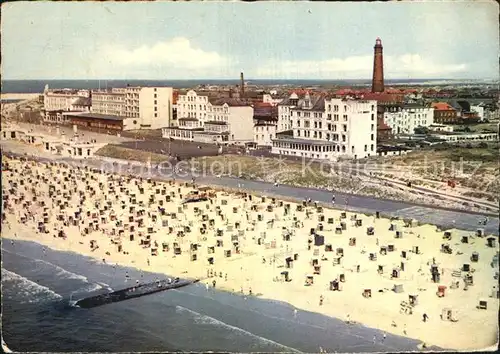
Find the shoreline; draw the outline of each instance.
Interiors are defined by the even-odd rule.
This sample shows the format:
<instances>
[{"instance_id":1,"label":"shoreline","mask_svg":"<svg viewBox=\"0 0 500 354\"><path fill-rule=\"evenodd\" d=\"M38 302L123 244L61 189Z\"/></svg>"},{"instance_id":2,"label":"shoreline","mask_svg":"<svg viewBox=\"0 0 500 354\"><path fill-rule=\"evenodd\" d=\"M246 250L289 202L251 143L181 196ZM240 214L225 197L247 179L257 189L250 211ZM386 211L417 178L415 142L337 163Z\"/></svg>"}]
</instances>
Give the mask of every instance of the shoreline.
<instances>
[{"instance_id":1,"label":"shoreline","mask_svg":"<svg viewBox=\"0 0 500 354\"><path fill-rule=\"evenodd\" d=\"M128 311L130 307L151 309L151 304L162 304L166 306L181 307L213 322L219 322L232 333L236 331L247 334L256 340L275 341L281 346L293 348L303 353L318 352L319 345L329 352L356 352L356 348L363 347L362 352L404 352L417 350L419 342L406 337L387 334L387 341L382 341L382 331L356 323L349 325L337 318L315 312L299 311L298 316L294 316L293 311L294 307L286 302L255 296L250 297L222 289L205 290L205 286L202 284L162 295L142 298L134 303L126 302L116 305L124 311ZM141 271L133 267L114 266L110 264L105 266L91 258L72 251L60 251L45 246L37 242L18 239L14 246L10 244L11 239L3 239L3 251L20 262L26 257L31 262L42 259L54 267L61 268L78 278L83 283L78 283L73 289L92 288L85 285L94 284L111 287L115 290L127 287L127 282L123 282L123 276L126 271L134 276L139 273L144 274L145 281L152 281L157 277L162 280L162 274ZM63 286L65 276L61 280L61 285L49 288L63 297L50 301L51 307L59 308L71 298L75 300L86 296L85 292L78 292ZM153 324L156 318L154 313L142 313ZM19 275L19 270L11 270L13 261L6 258L9 267L3 266ZM114 282L109 282L113 273L120 274ZM37 280L29 271L25 278ZM238 320L237 313L245 318L244 324ZM378 342L373 347L372 339L375 334ZM215 349L209 346L195 351ZM16 349L14 342L8 340L9 345ZM86 317L93 314L84 315L80 309L75 311ZM429 347L428 350L443 350L436 347ZM113 321L113 317L107 317L106 322ZM301 330L298 336L294 336L296 330ZM259 324L264 321L266 330ZM248 352L239 347L239 352ZM106 307L105 312L113 311ZM310 337L305 333L309 333L315 337ZM47 250L42 254L42 248Z\"/></svg>"},{"instance_id":2,"label":"shoreline","mask_svg":"<svg viewBox=\"0 0 500 354\"><path fill-rule=\"evenodd\" d=\"M361 256L354 253L357 248L345 248L347 254L352 252L341 267L347 278L344 291L338 292L329 291L321 286L331 278L332 269L342 270L331 266L326 271L330 276L318 275L319 283L307 288L301 280L304 275L311 272L310 265L298 263L297 269L287 269L293 273L292 282L287 283L271 280L271 276L279 274L283 266L271 264L271 258L281 258L290 253L286 244L276 240L280 237L276 233L279 229L275 227L267 230L270 234L274 232L275 246L265 249L245 239L241 241L242 255L236 253L229 258L222 257L220 265L218 255L215 266L211 267L215 272L229 274L226 281L222 276L216 277L217 287L237 293L243 288L243 293L248 295L251 289L254 294L262 293L262 298L286 302L297 308L330 316L341 320L349 314L349 319L368 327L375 328L398 335L404 335L407 330L407 337L444 348L467 349L482 347L486 339L484 334L478 334L472 343L465 337L465 333L473 333L476 326L465 323L466 319L460 321L458 327L455 323L438 320L438 309L443 305L431 305L437 301L432 291L419 293L425 303L433 309L422 311L430 311L433 322L425 324L419 321L422 309L415 308L417 313L411 317L399 314L394 309L403 297L390 291L382 295L374 293L373 297L378 299L363 299L354 284L361 282L365 288L389 288L394 282L384 277L377 278L369 274L374 263L368 263L367 255ZM18 231L18 238L40 243L57 250L70 251L124 266L129 266L146 271L159 272L180 277L206 278L209 267L201 267L199 262L192 262L183 255L169 259L165 257L151 257L143 247L125 240L122 245L130 254L117 253L114 245L105 245L111 238L102 232L94 233L83 237L70 227L65 229L68 237L64 240L54 235L36 232L35 224L21 225L14 218L10 226L5 228L4 235ZM426 258L431 257L433 248L440 242L438 237L433 237L430 233L437 233L435 226L426 224L413 227L404 232L409 234L400 242L401 248L418 242L415 233L432 236L419 239L425 252L430 253ZM215 201L226 200L229 205L223 208L226 212L227 221L218 226L227 225L229 220L240 220L241 215L227 208L234 207L246 209L242 198L230 193L216 191ZM304 230L296 229L304 236L293 236L291 252L299 255L299 261L312 255L306 248L306 227L302 226ZM391 224L387 218L375 219L370 216L358 214L364 225L374 224L377 230L377 237L390 237L385 230ZM367 237L362 228L348 226L346 233L358 237L364 253L365 247L374 249L373 238ZM437 286L413 281L413 276L404 276L401 280L410 293L420 286L433 287ZM452 301L453 307L460 306L463 296L473 296L481 281L477 281L476 288L460 295L451 293L448 301ZM441 329L464 332L459 343L438 333ZM323 231L329 235L324 238L338 246L345 244L346 238L333 235L327 230ZM51 171L56 176L62 168L35 163L35 168L39 171ZM172 190L177 189L183 194L194 188L171 183L161 183ZM85 241L94 238L101 247L92 251ZM324 214L338 219L340 211L324 208ZM450 261L442 266L449 278L454 262ZM301 216L303 224L314 225L316 221ZM356 273L352 268L356 264L363 264L363 271ZM191 206L198 207L206 205L208 211L210 204L205 202L200 204L189 204L185 211ZM418 257L414 255L415 260L407 263L411 267L419 265ZM352 297L359 297L357 309L352 307ZM187 223L189 213L183 213L179 207L179 214ZM152 193L154 189L143 181L142 186ZM279 218L276 222L285 226L287 220ZM255 201L263 207L265 203L256 201L261 198L255 195ZM346 221L355 213L346 212ZM476 315L484 317L484 313L471 311ZM186 239L193 238L193 234L185 234ZM391 321L396 322L398 327L392 327ZM318 302L320 294L326 299ZM210 284L213 278L202 281ZM180 204L173 204L172 211L176 208ZM137 179L131 179L132 187ZM9 173L8 178L17 177ZM486 275L479 275L481 280ZM488 258L482 254L481 259ZM400 258L395 255L394 261ZM266 259L260 262L261 257Z\"/></svg>"}]
</instances>

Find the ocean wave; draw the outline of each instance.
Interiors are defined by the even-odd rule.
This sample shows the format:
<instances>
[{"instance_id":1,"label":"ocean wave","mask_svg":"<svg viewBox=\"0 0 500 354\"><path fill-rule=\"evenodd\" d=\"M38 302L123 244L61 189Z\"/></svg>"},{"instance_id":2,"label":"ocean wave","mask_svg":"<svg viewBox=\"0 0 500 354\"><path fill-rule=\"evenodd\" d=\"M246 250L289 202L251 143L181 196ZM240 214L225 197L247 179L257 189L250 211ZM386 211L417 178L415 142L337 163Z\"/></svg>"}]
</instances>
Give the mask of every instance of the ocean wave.
<instances>
[{"instance_id":1,"label":"ocean wave","mask_svg":"<svg viewBox=\"0 0 500 354\"><path fill-rule=\"evenodd\" d=\"M176 313L189 313L193 318L196 324L217 326L226 328L227 329L257 338L261 342L274 345L285 349L292 352L300 353L300 351L296 349L274 341L260 336L250 332L238 327L230 325L207 315L204 315L197 312L189 309L182 306L176 306Z\"/></svg>"},{"instance_id":2,"label":"ocean wave","mask_svg":"<svg viewBox=\"0 0 500 354\"><path fill-rule=\"evenodd\" d=\"M16 292L17 295L25 296L28 300L24 302L35 303L48 300L59 300L63 298L61 295L53 291L49 288L32 281L16 273L10 271L6 269L2 268L2 283L14 283L12 286Z\"/></svg>"},{"instance_id":3,"label":"ocean wave","mask_svg":"<svg viewBox=\"0 0 500 354\"><path fill-rule=\"evenodd\" d=\"M16 255L20 257L28 259L33 261L37 263L43 263L56 269L57 271L55 275L65 279L72 279L81 280L85 282L89 282L87 277L86 277L82 275L71 272L61 267L43 259L33 258L8 250L2 249L3 252L5 252Z\"/></svg>"}]
</instances>

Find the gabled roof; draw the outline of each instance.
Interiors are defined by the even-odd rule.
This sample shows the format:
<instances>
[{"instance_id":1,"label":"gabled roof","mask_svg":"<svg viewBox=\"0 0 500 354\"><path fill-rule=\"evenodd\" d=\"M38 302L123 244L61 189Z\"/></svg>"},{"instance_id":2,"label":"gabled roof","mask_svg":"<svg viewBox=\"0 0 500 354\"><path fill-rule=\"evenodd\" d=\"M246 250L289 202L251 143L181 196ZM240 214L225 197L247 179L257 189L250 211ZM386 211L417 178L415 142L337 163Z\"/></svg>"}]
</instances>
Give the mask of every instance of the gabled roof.
<instances>
[{"instance_id":1,"label":"gabled roof","mask_svg":"<svg viewBox=\"0 0 500 354\"><path fill-rule=\"evenodd\" d=\"M235 107L250 106L246 101L235 98L216 98L210 99L209 97L209 101L212 105L217 106L221 106L225 104L229 106Z\"/></svg>"},{"instance_id":2,"label":"gabled roof","mask_svg":"<svg viewBox=\"0 0 500 354\"><path fill-rule=\"evenodd\" d=\"M430 105L436 110L454 110L454 108L449 104L445 102L434 102Z\"/></svg>"}]
</instances>

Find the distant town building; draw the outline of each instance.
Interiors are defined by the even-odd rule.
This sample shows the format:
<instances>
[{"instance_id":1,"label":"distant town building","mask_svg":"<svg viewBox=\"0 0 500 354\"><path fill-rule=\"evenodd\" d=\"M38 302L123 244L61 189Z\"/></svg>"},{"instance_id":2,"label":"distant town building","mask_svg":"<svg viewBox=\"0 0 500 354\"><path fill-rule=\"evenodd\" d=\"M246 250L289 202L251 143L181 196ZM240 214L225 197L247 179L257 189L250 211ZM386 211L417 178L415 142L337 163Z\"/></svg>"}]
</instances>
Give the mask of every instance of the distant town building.
<instances>
[{"instance_id":1,"label":"distant town building","mask_svg":"<svg viewBox=\"0 0 500 354\"><path fill-rule=\"evenodd\" d=\"M435 102L430 105L434 110L434 122L440 124L456 124L460 122L457 116L457 112L452 106L445 102Z\"/></svg>"},{"instance_id":2,"label":"distant town building","mask_svg":"<svg viewBox=\"0 0 500 354\"><path fill-rule=\"evenodd\" d=\"M380 141L387 141L392 139L393 138L391 126L390 128L384 121L383 115L382 117L377 117L377 140Z\"/></svg>"},{"instance_id":3,"label":"distant town building","mask_svg":"<svg viewBox=\"0 0 500 354\"><path fill-rule=\"evenodd\" d=\"M194 90L190 90L186 95L179 95L178 108L178 125L167 127L162 130L162 136L165 138L210 143L235 144L241 144L249 142L253 142L253 108L246 102L239 99L229 98L211 98L197 94Z\"/></svg>"},{"instance_id":4,"label":"distant town building","mask_svg":"<svg viewBox=\"0 0 500 354\"><path fill-rule=\"evenodd\" d=\"M91 106L90 93L88 90L67 89L56 89L50 90L47 85L44 91L43 102L44 106L42 114L44 122L57 123L63 124L63 112L88 112Z\"/></svg>"},{"instance_id":5,"label":"distant town building","mask_svg":"<svg viewBox=\"0 0 500 354\"><path fill-rule=\"evenodd\" d=\"M453 125L440 124L436 124L436 123L429 126L429 131L436 132L453 132L454 128L453 129Z\"/></svg>"},{"instance_id":6,"label":"distant town building","mask_svg":"<svg viewBox=\"0 0 500 354\"><path fill-rule=\"evenodd\" d=\"M278 113L277 132L288 131L292 129L291 118L291 112L293 108L299 106L299 96L294 91L289 97L282 100L278 105Z\"/></svg>"},{"instance_id":7,"label":"distant town building","mask_svg":"<svg viewBox=\"0 0 500 354\"><path fill-rule=\"evenodd\" d=\"M471 105L470 108L471 111L477 113L477 115L479 119L479 121L484 121L486 117L487 110L485 110L485 104L483 103L478 103L480 104Z\"/></svg>"},{"instance_id":8,"label":"distant town building","mask_svg":"<svg viewBox=\"0 0 500 354\"><path fill-rule=\"evenodd\" d=\"M280 97L275 94L274 95L269 93L270 94L263 94L263 96L262 101L265 103L269 103L273 106L276 106L283 101L284 97Z\"/></svg>"},{"instance_id":9,"label":"distant town building","mask_svg":"<svg viewBox=\"0 0 500 354\"><path fill-rule=\"evenodd\" d=\"M280 108L289 107L289 111L280 110L287 113L285 118L280 115L278 121L290 118L291 131L289 135L277 134L277 138L273 140L272 152L276 154L290 155L310 158L331 160L343 157L357 159L376 155L376 102L352 99L328 98L320 96L312 96L308 93L299 98L297 94L293 93Z\"/></svg>"},{"instance_id":10,"label":"distant town building","mask_svg":"<svg viewBox=\"0 0 500 354\"><path fill-rule=\"evenodd\" d=\"M127 93L125 88L114 88L107 90L94 90L91 97L92 103L92 112L98 114L118 116L125 117L126 113L126 99Z\"/></svg>"},{"instance_id":11,"label":"distant town building","mask_svg":"<svg viewBox=\"0 0 500 354\"><path fill-rule=\"evenodd\" d=\"M268 102L264 102L262 103L257 103L253 105L254 111L253 115L254 127L254 142L256 146L264 147L272 147L272 140L276 138L278 119L278 107Z\"/></svg>"},{"instance_id":12,"label":"distant town building","mask_svg":"<svg viewBox=\"0 0 500 354\"><path fill-rule=\"evenodd\" d=\"M415 104L403 104L386 107L384 114L384 122L392 129L392 133L396 135L401 134L413 134L416 127L427 127L434 123L434 108L427 105L419 104Z\"/></svg>"},{"instance_id":13,"label":"distant town building","mask_svg":"<svg viewBox=\"0 0 500 354\"><path fill-rule=\"evenodd\" d=\"M181 94L178 96L177 107L177 115L178 119L191 118L197 119L200 123L200 126L202 126L204 121L207 120L207 106L209 102L208 100L209 94L197 92L193 90L189 90L186 94ZM179 123L180 126L180 120Z\"/></svg>"},{"instance_id":14,"label":"distant town building","mask_svg":"<svg viewBox=\"0 0 500 354\"><path fill-rule=\"evenodd\" d=\"M78 125L102 129L124 130L157 129L170 125L172 119L173 103L173 89L170 87L127 87L125 88L114 88L107 90L92 90L91 97L92 108L90 113L80 114L68 113L64 114L65 122Z\"/></svg>"},{"instance_id":15,"label":"distant town building","mask_svg":"<svg viewBox=\"0 0 500 354\"><path fill-rule=\"evenodd\" d=\"M450 100L449 103L457 112L457 118L459 118L459 122L467 124L468 123L474 123L479 121L479 117L477 112L476 112L471 109L471 105L468 101L464 100Z\"/></svg>"}]
</instances>

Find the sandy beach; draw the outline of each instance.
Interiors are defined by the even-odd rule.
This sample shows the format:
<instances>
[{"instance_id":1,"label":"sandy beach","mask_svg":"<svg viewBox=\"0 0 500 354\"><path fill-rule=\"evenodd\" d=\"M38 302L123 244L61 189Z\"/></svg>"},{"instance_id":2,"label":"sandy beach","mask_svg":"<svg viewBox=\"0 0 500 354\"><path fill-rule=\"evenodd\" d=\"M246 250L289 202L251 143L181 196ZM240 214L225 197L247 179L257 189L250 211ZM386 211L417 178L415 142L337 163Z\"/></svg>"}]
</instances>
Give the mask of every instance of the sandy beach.
<instances>
[{"instance_id":1,"label":"sandy beach","mask_svg":"<svg viewBox=\"0 0 500 354\"><path fill-rule=\"evenodd\" d=\"M4 211L2 237L35 241L54 249L75 252L93 257L103 262L124 265L183 278L200 278L210 287L288 302L297 308L316 312L417 339L427 344L452 349L480 349L496 344L498 335L498 237L460 230L440 230L432 225L420 225L414 220L392 220L320 207L311 202L295 203L243 193L227 193L195 185L159 182L103 173L83 168L70 168L55 164L45 164L4 158L2 180Z\"/></svg>"}]
</instances>

